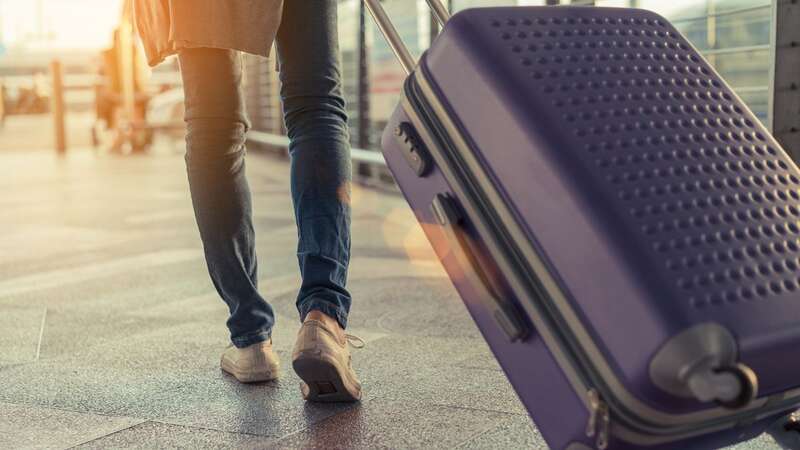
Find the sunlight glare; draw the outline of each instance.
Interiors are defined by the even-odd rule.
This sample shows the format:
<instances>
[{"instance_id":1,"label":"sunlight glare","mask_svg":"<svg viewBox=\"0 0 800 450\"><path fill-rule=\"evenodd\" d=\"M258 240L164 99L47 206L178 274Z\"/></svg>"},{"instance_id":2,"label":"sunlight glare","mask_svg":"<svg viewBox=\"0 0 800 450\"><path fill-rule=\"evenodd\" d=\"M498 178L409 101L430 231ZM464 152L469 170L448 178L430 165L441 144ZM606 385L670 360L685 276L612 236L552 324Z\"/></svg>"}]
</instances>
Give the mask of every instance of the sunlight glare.
<instances>
[{"instance_id":1,"label":"sunlight glare","mask_svg":"<svg viewBox=\"0 0 800 450\"><path fill-rule=\"evenodd\" d=\"M9 48L20 47L71 49L97 49L106 46L111 40L111 34L121 15L122 0L0 0L0 43Z\"/></svg>"}]
</instances>

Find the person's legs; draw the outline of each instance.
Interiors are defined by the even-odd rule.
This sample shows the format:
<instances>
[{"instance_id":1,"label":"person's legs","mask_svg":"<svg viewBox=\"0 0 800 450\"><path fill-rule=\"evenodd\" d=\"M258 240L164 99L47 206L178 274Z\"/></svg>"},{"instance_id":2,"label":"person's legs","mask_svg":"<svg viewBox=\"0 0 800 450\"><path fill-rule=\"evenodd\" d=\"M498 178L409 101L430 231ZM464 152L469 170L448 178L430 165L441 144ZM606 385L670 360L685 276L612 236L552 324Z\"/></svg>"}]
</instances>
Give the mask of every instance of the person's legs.
<instances>
[{"instance_id":1,"label":"person's legs","mask_svg":"<svg viewBox=\"0 0 800 450\"><path fill-rule=\"evenodd\" d=\"M182 50L179 55L185 95L187 134L186 164L194 209L202 240L209 273L219 294L229 307L230 316L227 322L233 344L240 349L268 340L274 323L273 310L257 292L257 265L252 221L251 198L245 174L245 134L249 127L241 88L242 66L239 52L217 49L199 48Z\"/></svg>"},{"instance_id":2,"label":"person's legs","mask_svg":"<svg viewBox=\"0 0 800 450\"><path fill-rule=\"evenodd\" d=\"M350 252L350 191L351 171L350 152L345 105L341 90L341 79L337 30L337 0L318 0L285 2L282 21L277 37L280 68L281 91L288 134L291 140L289 151L291 156L291 185L299 240L297 253L303 282L297 300L297 307L302 321L310 311L317 310L337 320L341 327L345 329L352 299L345 286Z\"/></svg>"},{"instance_id":3,"label":"person's legs","mask_svg":"<svg viewBox=\"0 0 800 450\"><path fill-rule=\"evenodd\" d=\"M337 32L337 0L318 0L314 1L292 1L284 3L284 14L277 38L285 118L290 139L292 193L299 236L298 253L302 282L297 301L302 324L292 355L293 369L303 381L302 392L306 399L316 401L358 401L361 397L361 386L353 370L345 332L352 299L345 286L350 252L350 195L351 165L346 113L341 88Z\"/></svg>"}]
</instances>

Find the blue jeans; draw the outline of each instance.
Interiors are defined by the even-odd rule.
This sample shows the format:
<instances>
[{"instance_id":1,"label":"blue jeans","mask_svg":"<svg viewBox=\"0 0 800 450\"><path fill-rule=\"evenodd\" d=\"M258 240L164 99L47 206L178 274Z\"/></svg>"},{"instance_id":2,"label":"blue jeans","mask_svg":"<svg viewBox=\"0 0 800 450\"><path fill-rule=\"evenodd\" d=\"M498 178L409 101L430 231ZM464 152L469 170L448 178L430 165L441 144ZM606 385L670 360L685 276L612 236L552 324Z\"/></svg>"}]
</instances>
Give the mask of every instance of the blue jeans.
<instances>
[{"instance_id":1,"label":"blue jeans","mask_svg":"<svg viewBox=\"0 0 800 450\"><path fill-rule=\"evenodd\" d=\"M297 254L302 280L297 299L301 321L310 310L318 310L336 319L345 328L352 298L345 287L350 253L350 199L351 163L345 104L341 91L341 78L337 32L337 0L285 1L282 22L277 38L282 98L286 125L291 143L289 149L291 160L291 190L298 233ZM227 322L233 344L240 348L269 339L275 319L273 310L257 289L257 264L250 192L245 173L245 136L249 127L241 85L242 67L240 53L230 50L199 48L181 50L179 57L185 93L187 141L186 163L193 204L209 272L216 290L229 307L230 316Z\"/></svg>"}]
</instances>

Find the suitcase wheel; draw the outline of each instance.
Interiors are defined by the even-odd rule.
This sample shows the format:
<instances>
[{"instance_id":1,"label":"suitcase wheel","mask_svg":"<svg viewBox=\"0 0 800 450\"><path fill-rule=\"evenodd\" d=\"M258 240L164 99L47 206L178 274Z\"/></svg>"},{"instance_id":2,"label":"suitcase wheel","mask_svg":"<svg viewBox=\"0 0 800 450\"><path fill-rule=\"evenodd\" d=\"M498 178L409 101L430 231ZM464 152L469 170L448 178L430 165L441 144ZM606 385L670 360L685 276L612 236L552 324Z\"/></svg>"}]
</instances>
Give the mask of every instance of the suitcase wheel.
<instances>
[{"instance_id":1,"label":"suitcase wheel","mask_svg":"<svg viewBox=\"0 0 800 450\"><path fill-rule=\"evenodd\" d=\"M733 366L716 370L718 374L728 373L734 376L739 381L741 388L738 396L730 400L717 400L717 403L726 408L733 409L737 409L745 407L757 397L758 391L758 380L756 375L753 370L743 364L740 363Z\"/></svg>"}]
</instances>

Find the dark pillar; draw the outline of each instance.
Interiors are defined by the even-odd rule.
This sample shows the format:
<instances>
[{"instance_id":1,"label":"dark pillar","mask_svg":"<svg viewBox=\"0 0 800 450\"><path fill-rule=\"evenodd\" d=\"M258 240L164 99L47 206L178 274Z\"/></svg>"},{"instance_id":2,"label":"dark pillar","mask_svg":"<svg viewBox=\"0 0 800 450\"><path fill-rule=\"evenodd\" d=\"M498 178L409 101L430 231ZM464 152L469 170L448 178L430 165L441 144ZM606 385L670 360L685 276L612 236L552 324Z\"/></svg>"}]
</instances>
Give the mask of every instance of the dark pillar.
<instances>
[{"instance_id":1,"label":"dark pillar","mask_svg":"<svg viewBox=\"0 0 800 450\"><path fill-rule=\"evenodd\" d=\"M774 51L773 70L773 76L771 82L771 95L770 120L772 133L786 151L790 153L795 160L800 164L800 25L800 0L773 0Z\"/></svg>"},{"instance_id":2,"label":"dark pillar","mask_svg":"<svg viewBox=\"0 0 800 450\"><path fill-rule=\"evenodd\" d=\"M370 132L371 125L370 121L369 100L369 77L368 54L366 39L366 11L364 2L360 2L359 13L358 48L358 84L357 95L358 101L357 116L357 131L358 135L357 142L358 147L364 149L369 149L371 146Z\"/></svg>"},{"instance_id":3,"label":"dark pillar","mask_svg":"<svg viewBox=\"0 0 800 450\"><path fill-rule=\"evenodd\" d=\"M59 155L65 154L67 147L66 135L65 116L64 89L63 80L63 68L61 62L57 60L53 60L50 65L50 69L52 82L51 103L51 108L54 121L54 148Z\"/></svg>"}]
</instances>

